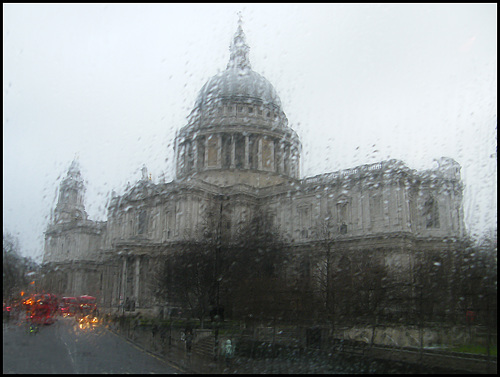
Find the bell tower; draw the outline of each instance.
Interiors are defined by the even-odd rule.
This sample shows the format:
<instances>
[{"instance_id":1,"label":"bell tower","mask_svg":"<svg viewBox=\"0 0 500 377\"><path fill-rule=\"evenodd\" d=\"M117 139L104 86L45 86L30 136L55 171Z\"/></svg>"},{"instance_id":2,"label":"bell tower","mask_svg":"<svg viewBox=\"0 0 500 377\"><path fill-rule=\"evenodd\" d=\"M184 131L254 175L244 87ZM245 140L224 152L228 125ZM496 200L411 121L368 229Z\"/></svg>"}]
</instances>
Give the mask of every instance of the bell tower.
<instances>
[{"instance_id":1,"label":"bell tower","mask_svg":"<svg viewBox=\"0 0 500 377\"><path fill-rule=\"evenodd\" d=\"M61 183L59 191L58 201L54 213L55 216L54 221L55 224L64 223L83 220L87 220L87 214L84 205L84 194L85 188L77 160L73 160L68 170L67 175Z\"/></svg>"}]
</instances>

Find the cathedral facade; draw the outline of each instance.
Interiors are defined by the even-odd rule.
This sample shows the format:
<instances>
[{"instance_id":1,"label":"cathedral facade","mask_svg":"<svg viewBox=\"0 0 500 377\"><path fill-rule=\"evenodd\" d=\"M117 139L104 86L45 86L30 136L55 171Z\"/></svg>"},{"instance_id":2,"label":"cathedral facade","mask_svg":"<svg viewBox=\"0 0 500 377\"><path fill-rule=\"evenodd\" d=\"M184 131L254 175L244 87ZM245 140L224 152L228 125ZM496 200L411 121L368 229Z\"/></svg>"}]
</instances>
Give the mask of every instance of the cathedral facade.
<instances>
[{"instance_id":1,"label":"cathedral facade","mask_svg":"<svg viewBox=\"0 0 500 377\"><path fill-rule=\"evenodd\" d=\"M388 160L315 176L302 178L299 169L302 149L299 137L289 126L278 95L269 81L251 69L245 37L240 24L230 46L230 57L226 70L209 79L200 91L186 125L177 132L175 140L176 177L173 181L155 183L149 179L147 169L143 168L142 178L122 195L115 195L109 203L107 221L100 222L89 220L84 207L84 185L77 163L73 162L60 186L59 195L53 218L45 234L44 267L46 272L45 289L66 296L88 294L97 296L101 307L112 312L122 308L125 302L133 302L136 310L153 311L165 304L156 299L153 272L165 256L178 250L181 242L195 238L209 208L217 207L227 220L226 231L233 235L257 213L265 213L279 230L294 257L311 276L315 273L319 253L317 245L325 235L318 229L326 227L337 244L352 254L376 251L380 262L399 271L411 268L414 252L437 251L464 236L462 200L463 187L460 176L460 165L452 159L441 157L433 170L417 171L398 160Z\"/></svg>"}]
</instances>

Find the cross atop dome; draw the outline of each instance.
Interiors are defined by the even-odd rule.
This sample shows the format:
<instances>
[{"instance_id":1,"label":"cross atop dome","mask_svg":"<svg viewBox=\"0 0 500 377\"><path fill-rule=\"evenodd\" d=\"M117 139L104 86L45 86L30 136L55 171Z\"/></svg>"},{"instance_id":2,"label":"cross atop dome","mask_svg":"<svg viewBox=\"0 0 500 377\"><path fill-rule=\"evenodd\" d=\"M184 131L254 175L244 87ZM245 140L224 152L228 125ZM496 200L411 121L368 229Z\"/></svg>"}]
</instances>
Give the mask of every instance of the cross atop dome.
<instances>
[{"instance_id":1,"label":"cross atop dome","mask_svg":"<svg viewBox=\"0 0 500 377\"><path fill-rule=\"evenodd\" d=\"M238 27L230 46L230 59L227 66L227 69L234 68L245 69L249 69L251 68L249 59L248 55L249 51L249 47L246 43L245 39L245 35L242 28L242 19L241 12L238 13L239 18L238 23Z\"/></svg>"}]
</instances>

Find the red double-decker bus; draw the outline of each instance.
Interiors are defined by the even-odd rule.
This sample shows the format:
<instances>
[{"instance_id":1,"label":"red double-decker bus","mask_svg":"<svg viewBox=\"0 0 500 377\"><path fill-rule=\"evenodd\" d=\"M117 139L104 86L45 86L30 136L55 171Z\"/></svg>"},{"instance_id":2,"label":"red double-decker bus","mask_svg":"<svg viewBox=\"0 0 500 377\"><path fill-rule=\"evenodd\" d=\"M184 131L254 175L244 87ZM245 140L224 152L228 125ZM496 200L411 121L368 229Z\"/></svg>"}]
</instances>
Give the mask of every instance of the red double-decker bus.
<instances>
[{"instance_id":1,"label":"red double-decker bus","mask_svg":"<svg viewBox=\"0 0 500 377\"><path fill-rule=\"evenodd\" d=\"M62 297L59 306L60 313L65 317L66 316L74 316L79 310L79 305L80 305L78 300L77 297Z\"/></svg>"},{"instance_id":2,"label":"red double-decker bus","mask_svg":"<svg viewBox=\"0 0 500 377\"><path fill-rule=\"evenodd\" d=\"M27 299L24 303L27 313L26 319L38 325L48 325L54 323L56 319L55 317L58 311L58 307L59 301L56 295L45 293L41 294L36 294Z\"/></svg>"},{"instance_id":3,"label":"red double-decker bus","mask_svg":"<svg viewBox=\"0 0 500 377\"><path fill-rule=\"evenodd\" d=\"M87 295L78 296L79 308L82 315L95 314L97 310L97 301L96 297L91 296Z\"/></svg>"}]
</instances>

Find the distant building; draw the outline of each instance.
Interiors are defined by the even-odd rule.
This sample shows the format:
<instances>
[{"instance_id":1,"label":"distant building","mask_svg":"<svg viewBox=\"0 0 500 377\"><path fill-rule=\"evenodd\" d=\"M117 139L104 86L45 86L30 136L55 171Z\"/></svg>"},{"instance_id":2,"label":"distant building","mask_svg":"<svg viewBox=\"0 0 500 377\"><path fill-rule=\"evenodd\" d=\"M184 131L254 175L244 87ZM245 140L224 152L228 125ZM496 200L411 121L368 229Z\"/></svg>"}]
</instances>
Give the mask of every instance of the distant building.
<instances>
[{"instance_id":1,"label":"distant building","mask_svg":"<svg viewBox=\"0 0 500 377\"><path fill-rule=\"evenodd\" d=\"M152 274L161 259L178 248L180 242L193 237L208 208L224 198L224 211L229 220L226 231L234 233L260 209L269 214L289 244L290 252L310 277L315 274L318 240L322 237L318 229L324 223L338 246L352 254L377 251L379 262L389 267L396 266L398 274L412 268L412 256L415 251L438 251L450 244L443 241L460 239L464 234L460 165L451 158L440 158L435 169L417 172L398 160L388 160L302 179L299 170L301 144L298 136L289 126L278 95L270 82L251 69L245 37L240 24L230 47L230 58L226 70L209 79L200 92L185 127L180 129L175 137L176 179L167 183L155 183L149 179L147 169L143 168L142 179L120 196L114 196L108 208L107 222L96 222L88 219L83 202L84 186L77 164L73 162L60 186L59 196L52 223L45 233L44 267L47 272L46 287L58 293L70 296L88 294L97 296L102 307L116 310L126 302L133 302L137 310L151 311L158 308L154 293Z\"/></svg>"}]
</instances>

